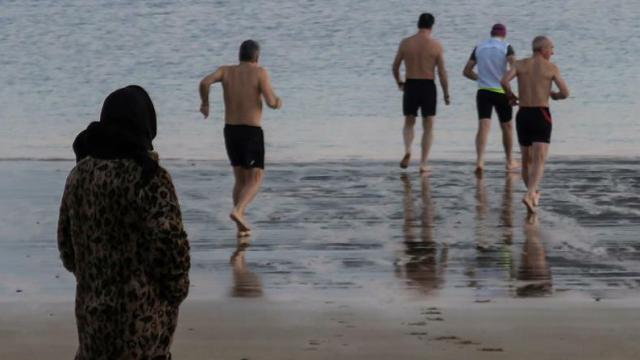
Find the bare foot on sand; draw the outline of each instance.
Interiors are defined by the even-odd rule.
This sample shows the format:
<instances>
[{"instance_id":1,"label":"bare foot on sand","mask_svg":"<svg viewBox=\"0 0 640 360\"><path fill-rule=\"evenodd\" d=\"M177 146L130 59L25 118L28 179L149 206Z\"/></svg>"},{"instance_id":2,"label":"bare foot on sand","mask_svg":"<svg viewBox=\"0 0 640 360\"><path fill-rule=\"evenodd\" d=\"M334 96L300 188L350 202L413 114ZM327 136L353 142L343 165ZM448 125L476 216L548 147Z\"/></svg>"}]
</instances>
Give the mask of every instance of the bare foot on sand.
<instances>
[{"instance_id":1,"label":"bare foot on sand","mask_svg":"<svg viewBox=\"0 0 640 360\"><path fill-rule=\"evenodd\" d=\"M409 165L411 155L410 153L406 153L400 163L400 167L403 169L406 169Z\"/></svg>"},{"instance_id":2,"label":"bare foot on sand","mask_svg":"<svg viewBox=\"0 0 640 360\"><path fill-rule=\"evenodd\" d=\"M533 203L536 208L539 204L540 196L541 195L539 190L537 190L533 198Z\"/></svg>"},{"instance_id":3,"label":"bare foot on sand","mask_svg":"<svg viewBox=\"0 0 640 360\"><path fill-rule=\"evenodd\" d=\"M520 162L514 160L510 163L505 165L505 171L508 172L517 172L521 169L521 165Z\"/></svg>"},{"instance_id":4,"label":"bare foot on sand","mask_svg":"<svg viewBox=\"0 0 640 360\"><path fill-rule=\"evenodd\" d=\"M536 209L534 204L534 200L527 195L529 194L525 194L524 199L523 197L522 201L526 206L529 214L534 214L536 213Z\"/></svg>"},{"instance_id":5,"label":"bare foot on sand","mask_svg":"<svg viewBox=\"0 0 640 360\"><path fill-rule=\"evenodd\" d=\"M246 232L251 230L250 228L243 217L239 214L235 208L234 208L229 215L230 218L235 222L238 227L238 231L241 232Z\"/></svg>"},{"instance_id":6,"label":"bare foot on sand","mask_svg":"<svg viewBox=\"0 0 640 360\"><path fill-rule=\"evenodd\" d=\"M477 178L481 178L483 175L483 167L481 166L477 166L474 172Z\"/></svg>"},{"instance_id":7,"label":"bare foot on sand","mask_svg":"<svg viewBox=\"0 0 640 360\"><path fill-rule=\"evenodd\" d=\"M237 237L239 238L243 238L250 237L251 235L251 230L239 230L237 233Z\"/></svg>"},{"instance_id":8,"label":"bare foot on sand","mask_svg":"<svg viewBox=\"0 0 640 360\"><path fill-rule=\"evenodd\" d=\"M429 166L425 165L421 165L419 170L420 172L420 174L427 174L431 173L431 168Z\"/></svg>"}]
</instances>

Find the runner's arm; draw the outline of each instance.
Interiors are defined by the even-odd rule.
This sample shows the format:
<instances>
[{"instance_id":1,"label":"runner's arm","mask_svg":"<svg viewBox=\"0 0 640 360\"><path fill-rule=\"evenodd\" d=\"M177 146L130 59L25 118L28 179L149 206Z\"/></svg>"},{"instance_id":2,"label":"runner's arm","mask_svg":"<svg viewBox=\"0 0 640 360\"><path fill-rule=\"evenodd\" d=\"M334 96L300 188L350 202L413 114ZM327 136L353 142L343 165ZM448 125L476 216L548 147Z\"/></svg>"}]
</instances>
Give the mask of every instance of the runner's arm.
<instances>
[{"instance_id":1,"label":"runner's arm","mask_svg":"<svg viewBox=\"0 0 640 360\"><path fill-rule=\"evenodd\" d=\"M448 85L448 78L444 58L444 53L442 49L436 59L436 64L438 72L438 76L443 92L446 106L450 104L450 99Z\"/></svg>"},{"instance_id":2,"label":"runner's arm","mask_svg":"<svg viewBox=\"0 0 640 360\"><path fill-rule=\"evenodd\" d=\"M471 80L476 81L478 80L478 76L473 70L474 66L475 68L476 62L473 60L469 59L463 70L463 76Z\"/></svg>"},{"instance_id":3,"label":"runner's arm","mask_svg":"<svg viewBox=\"0 0 640 360\"><path fill-rule=\"evenodd\" d=\"M516 66L514 65L506 72L501 81L501 85L512 105L517 104L518 97L514 94L512 90L510 85L510 81L514 79L517 75Z\"/></svg>"},{"instance_id":4,"label":"runner's arm","mask_svg":"<svg viewBox=\"0 0 640 360\"><path fill-rule=\"evenodd\" d=\"M282 107L282 103L281 98L277 97L272 87L269 75L267 71L263 69L260 74L259 81L260 91L267 105L268 106L273 109L278 109Z\"/></svg>"},{"instance_id":5,"label":"runner's arm","mask_svg":"<svg viewBox=\"0 0 640 360\"><path fill-rule=\"evenodd\" d=\"M569 90L565 80L562 78L560 74L558 69L556 67L556 71L553 78L553 81L560 91L556 92L551 91L550 97L554 100L560 100L565 99L569 97Z\"/></svg>"},{"instance_id":6,"label":"runner's arm","mask_svg":"<svg viewBox=\"0 0 640 360\"><path fill-rule=\"evenodd\" d=\"M401 64L404 59L402 49L402 43L398 46L398 50L392 66L392 72L396 82L399 88L402 90L404 85L404 81L401 80L400 72L400 68Z\"/></svg>"},{"instance_id":7,"label":"runner's arm","mask_svg":"<svg viewBox=\"0 0 640 360\"><path fill-rule=\"evenodd\" d=\"M222 81L224 69L221 67L214 72L208 75L202 79L199 85L199 91L201 100L201 104L200 111L206 119L208 117L210 109L209 102L209 90L211 85L217 82Z\"/></svg>"},{"instance_id":8,"label":"runner's arm","mask_svg":"<svg viewBox=\"0 0 640 360\"><path fill-rule=\"evenodd\" d=\"M507 55L507 63L508 63L510 68L512 68L514 66L516 59L515 51L513 49L511 45L508 46Z\"/></svg>"},{"instance_id":9,"label":"runner's arm","mask_svg":"<svg viewBox=\"0 0 640 360\"><path fill-rule=\"evenodd\" d=\"M476 50L475 47L468 61L463 70L463 76L471 80L476 81L478 80L478 75L473 70L477 62L476 60L475 53Z\"/></svg>"}]
</instances>

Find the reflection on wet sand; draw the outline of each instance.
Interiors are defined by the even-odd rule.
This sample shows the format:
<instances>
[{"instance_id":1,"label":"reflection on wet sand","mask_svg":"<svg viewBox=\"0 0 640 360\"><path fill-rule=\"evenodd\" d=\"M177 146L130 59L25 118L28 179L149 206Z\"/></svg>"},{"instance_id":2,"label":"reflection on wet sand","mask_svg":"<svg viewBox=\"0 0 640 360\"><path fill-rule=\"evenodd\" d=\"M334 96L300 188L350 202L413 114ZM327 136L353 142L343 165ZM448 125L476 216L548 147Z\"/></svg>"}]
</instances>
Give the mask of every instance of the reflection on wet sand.
<instances>
[{"instance_id":1,"label":"reflection on wet sand","mask_svg":"<svg viewBox=\"0 0 640 360\"><path fill-rule=\"evenodd\" d=\"M474 231L476 252L475 261L470 262L465 272L469 279L468 286L480 291L480 296L494 296L497 289L490 285L503 281L514 281L517 277L517 270L514 260L512 244L514 240L513 227L513 216L514 212L513 201L513 185L518 176L518 174L506 174L501 200L499 204L499 209L493 210L490 205L490 199L486 188L485 177L476 178L475 199Z\"/></svg>"},{"instance_id":2,"label":"reflection on wet sand","mask_svg":"<svg viewBox=\"0 0 640 360\"><path fill-rule=\"evenodd\" d=\"M231 257L230 262L232 266L233 278L233 285L231 289L231 296L234 297L251 297L249 298L261 297L263 294L262 284L259 276L255 273L250 271L247 267L245 258L246 250L249 247L245 244L241 242Z\"/></svg>"},{"instance_id":3,"label":"reflection on wet sand","mask_svg":"<svg viewBox=\"0 0 640 360\"><path fill-rule=\"evenodd\" d=\"M517 296L526 297L546 296L551 294L552 290L552 281L550 267L547 261L545 248L540 238L539 222L536 214L527 217L524 227L525 242L522 249L521 262L518 272L518 280L526 282L526 284L517 287L516 292Z\"/></svg>"},{"instance_id":4,"label":"reflection on wet sand","mask_svg":"<svg viewBox=\"0 0 640 360\"><path fill-rule=\"evenodd\" d=\"M489 207L487 199L487 193L483 177L477 177L476 184L476 190L475 194L476 202L475 226L476 246L478 250L483 250L491 246L489 239L488 228L486 222L487 215L489 211Z\"/></svg>"},{"instance_id":5,"label":"reflection on wet sand","mask_svg":"<svg viewBox=\"0 0 640 360\"><path fill-rule=\"evenodd\" d=\"M526 218L524 225L524 241L520 258L520 264L516 265L513 254L514 226L513 183L518 176L506 174L497 227L491 223L492 219L489 198L483 178L477 178L475 197L476 201L475 212L476 260L465 272L470 279L468 286L481 289L496 280L515 282L515 293L509 292L513 295L523 297L532 296L543 296L551 293L552 285L550 268L547 263L545 250L540 238L538 220L536 216ZM492 293L496 289L490 289Z\"/></svg>"},{"instance_id":6,"label":"reflection on wet sand","mask_svg":"<svg viewBox=\"0 0 640 360\"><path fill-rule=\"evenodd\" d=\"M513 184L520 176L509 172L505 177L505 184L502 199L499 225L502 229L502 239L503 243L509 245L513 244L513 215L514 211L513 206Z\"/></svg>"},{"instance_id":7,"label":"reflection on wet sand","mask_svg":"<svg viewBox=\"0 0 640 360\"><path fill-rule=\"evenodd\" d=\"M469 287L480 287L478 280L485 280L478 278L480 270L492 273L506 274L502 280L509 280L515 278L515 273L511 245L513 241L513 210L512 189L514 177L507 173L501 204L499 220L497 226L491 223L492 217L484 177L477 177L476 184L475 200L476 198L475 230L476 263L465 272L471 279ZM502 233L498 234L495 229L501 229Z\"/></svg>"},{"instance_id":8,"label":"reflection on wet sand","mask_svg":"<svg viewBox=\"0 0 640 360\"><path fill-rule=\"evenodd\" d=\"M428 176L420 176L421 188L420 194L421 204L421 213L419 219L417 217L413 198L411 180L405 173L401 177L404 189L403 203L404 207L404 223L403 228L405 251L406 257L402 265L398 265L396 271L397 275L406 278L409 287L418 289L427 295L440 287L444 284L444 275L446 268L448 256L448 248L444 245L436 243L433 236L434 226L434 209L432 201L429 180ZM415 233L419 228L419 234Z\"/></svg>"}]
</instances>

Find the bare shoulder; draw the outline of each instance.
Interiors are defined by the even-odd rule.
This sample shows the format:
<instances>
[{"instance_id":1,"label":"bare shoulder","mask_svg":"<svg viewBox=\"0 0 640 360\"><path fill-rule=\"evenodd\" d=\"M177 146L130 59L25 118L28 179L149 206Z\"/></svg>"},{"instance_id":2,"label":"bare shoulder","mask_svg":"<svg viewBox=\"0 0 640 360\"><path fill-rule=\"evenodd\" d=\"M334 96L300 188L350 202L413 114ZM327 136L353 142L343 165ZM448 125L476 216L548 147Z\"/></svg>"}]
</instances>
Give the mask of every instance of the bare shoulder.
<instances>
[{"instance_id":1,"label":"bare shoulder","mask_svg":"<svg viewBox=\"0 0 640 360\"><path fill-rule=\"evenodd\" d=\"M437 39L433 39L433 46L435 50L438 55L443 55L445 51L444 52L444 47L441 42Z\"/></svg>"},{"instance_id":2,"label":"bare shoulder","mask_svg":"<svg viewBox=\"0 0 640 360\"><path fill-rule=\"evenodd\" d=\"M399 50L405 50L408 45L408 44L411 40L413 36L409 36L411 37L407 37L401 40L399 46Z\"/></svg>"},{"instance_id":3,"label":"bare shoulder","mask_svg":"<svg viewBox=\"0 0 640 360\"><path fill-rule=\"evenodd\" d=\"M525 58L514 61L514 65L515 69L519 72L524 70L527 66L531 59L529 58Z\"/></svg>"},{"instance_id":4,"label":"bare shoulder","mask_svg":"<svg viewBox=\"0 0 640 360\"><path fill-rule=\"evenodd\" d=\"M269 73L267 69L263 67L260 66L256 68L256 71L258 75L261 79L266 79L269 77Z\"/></svg>"}]
</instances>

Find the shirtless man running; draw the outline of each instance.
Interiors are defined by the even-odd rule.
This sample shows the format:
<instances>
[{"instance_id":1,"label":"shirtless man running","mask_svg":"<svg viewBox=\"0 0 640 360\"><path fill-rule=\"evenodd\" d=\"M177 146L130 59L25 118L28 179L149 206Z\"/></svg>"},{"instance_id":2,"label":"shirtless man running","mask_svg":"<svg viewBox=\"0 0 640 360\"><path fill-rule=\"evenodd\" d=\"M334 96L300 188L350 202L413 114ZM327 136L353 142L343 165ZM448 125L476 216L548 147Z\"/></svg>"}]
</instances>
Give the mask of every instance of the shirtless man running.
<instances>
[{"instance_id":1,"label":"shirtless man running","mask_svg":"<svg viewBox=\"0 0 640 360\"><path fill-rule=\"evenodd\" d=\"M436 112L437 94L434 80L436 67L444 96L445 104L450 105L447 74L444 61L444 51L440 42L431 36L434 17L428 13L422 13L418 21L418 32L413 36L403 39L400 44L392 67L393 75L400 90L404 92L403 99L403 111L405 118L405 124L403 130L403 134L405 149L405 154L400 163L400 168L407 168L409 164L411 155L411 147L414 136L414 127L419 107L423 120L422 151L420 165L420 173L426 173L430 171L427 163L433 137L433 124ZM406 81L402 81L400 74L400 66L403 61L405 65L405 73Z\"/></svg>"},{"instance_id":2,"label":"shirtless man running","mask_svg":"<svg viewBox=\"0 0 640 360\"><path fill-rule=\"evenodd\" d=\"M544 36L537 36L532 43L533 56L515 62L514 66L507 72L501 81L502 87L513 104L519 103L519 110L516 116L516 129L522 155L522 175L527 191L522 201L526 206L529 213L534 214L539 203L539 186L543 175L544 165L548 152L552 128L552 119L549 109L549 98L556 100L566 99L569 95L569 90L556 65L549 61L554 52L554 44L550 39ZM519 100L510 87L510 82L514 77L518 77ZM552 82L556 85L559 91L552 91Z\"/></svg>"},{"instance_id":3,"label":"shirtless man running","mask_svg":"<svg viewBox=\"0 0 640 360\"><path fill-rule=\"evenodd\" d=\"M225 106L225 121L224 136L227 153L234 173L235 181L232 197L234 206L229 217L236 223L239 237L250 235L251 228L244 218L246 208L258 193L263 178L264 166L264 140L261 126L262 106L262 98L271 109L279 109L282 105L282 101L274 93L267 70L258 65L260 49L258 43L252 40L246 40L241 44L239 52L239 65L220 66L216 71L204 78L200 83L199 89L201 100L200 112L207 118L210 112L209 97L209 90L211 85L217 82L222 82Z\"/></svg>"}]
</instances>

